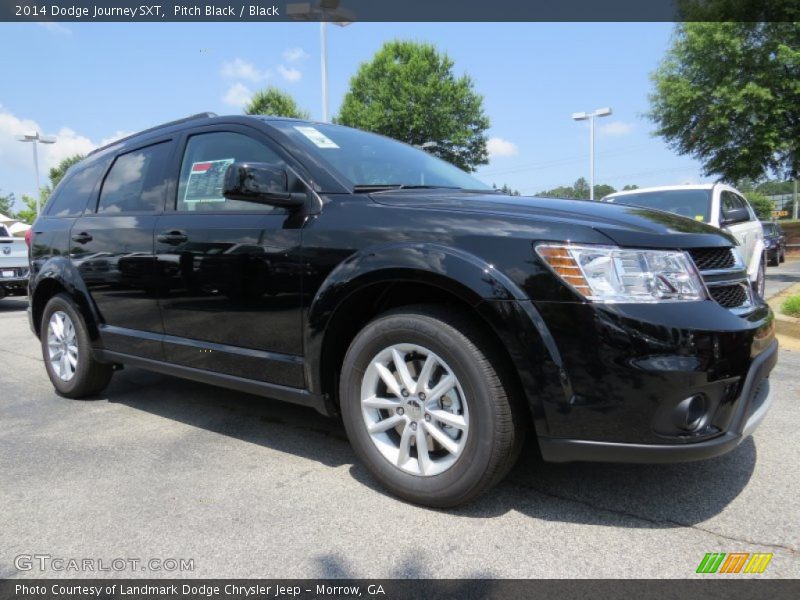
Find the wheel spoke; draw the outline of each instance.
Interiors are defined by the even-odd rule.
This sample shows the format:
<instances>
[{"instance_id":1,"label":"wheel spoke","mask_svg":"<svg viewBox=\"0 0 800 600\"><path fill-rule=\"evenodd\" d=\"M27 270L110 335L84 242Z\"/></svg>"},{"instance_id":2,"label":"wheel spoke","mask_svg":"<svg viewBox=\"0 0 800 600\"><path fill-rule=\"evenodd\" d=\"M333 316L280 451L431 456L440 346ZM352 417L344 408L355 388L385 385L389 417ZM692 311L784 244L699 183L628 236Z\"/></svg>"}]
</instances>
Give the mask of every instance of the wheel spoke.
<instances>
[{"instance_id":1,"label":"wheel spoke","mask_svg":"<svg viewBox=\"0 0 800 600\"><path fill-rule=\"evenodd\" d=\"M410 456L411 441L414 437L414 432L410 426L407 423L403 430L399 444L397 462L397 466L401 467L409 460Z\"/></svg>"},{"instance_id":2,"label":"wheel spoke","mask_svg":"<svg viewBox=\"0 0 800 600\"><path fill-rule=\"evenodd\" d=\"M421 427L416 430L416 445L418 461L421 474L426 475L430 470L432 465L427 446L427 438L424 429Z\"/></svg>"},{"instance_id":3,"label":"wheel spoke","mask_svg":"<svg viewBox=\"0 0 800 600\"><path fill-rule=\"evenodd\" d=\"M51 330L53 334L57 341L63 341L63 321L59 314L55 313L51 319Z\"/></svg>"},{"instance_id":4,"label":"wheel spoke","mask_svg":"<svg viewBox=\"0 0 800 600\"><path fill-rule=\"evenodd\" d=\"M429 413L432 417L435 420L463 431L467 430L467 424L463 416L454 414L443 410L428 410Z\"/></svg>"},{"instance_id":5,"label":"wheel spoke","mask_svg":"<svg viewBox=\"0 0 800 600\"><path fill-rule=\"evenodd\" d=\"M402 398L400 387L394 375L382 364L376 363L375 367L381 379L384 383L389 391L398 398Z\"/></svg>"},{"instance_id":6,"label":"wheel spoke","mask_svg":"<svg viewBox=\"0 0 800 600\"><path fill-rule=\"evenodd\" d=\"M387 418L371 424L368 428L369 433L381 433L393 428L402 422L405 422L405 418L400 415L394 415Z\"/></svg>"},{"instance_id":7,"label":"wheel spoke","mask_svg":"<svg viewBox=\"0 0 800 600\"><path fill-rule=\"evenodd\" d=\"M60 360L61 377L66 379L69 372L69 366L67 354L63 353Z\"/></svg>"},{"instance_id":8,"label":"wheel spoke","mask_svg":"<svg viewBox=\"0 0 800 600\"><path fill-rule=\"evenodd\" d=\"M403 385L410 393L414 391L416 387L416 383L410 373L404 358L396 348L392 348L392 356L396 371L398 374Z\"/></svg>"},{"instance_id":9,"label":"wheel spoke","mask_svg":"<svg viewBox=\"0 0 800 600\"><path fill-rule=\"evenodd\" d=\"M396 399L376 397L378 396L373 396L362 401L363 406L371 408L382 409L395 409L401 405L400 401Z\"/></svg>"},{"instance_id":10,"label":"wheel spoke","mask_svg":"<svg viewBox=\"0 0 800 600\"><path fill-rule=\"evenodd\" d=\"M434 370L438 363L437 359L430 353L426 358L426 359L420 371L413 393L425 392L427 390L429 381Z\"/></svg>"},{"instance_id":11,"label":"wheel spoke","mask_svg":"<svg viewBox=\"0 0 800 600\"><path fill-rule=\"evenodd\" d=\"M435 440L451 454L455 455L458 453L459 447L457 442L451 438L435 424L426 422L424 426L426 430L431 436Z\"/></svg>"},{"instance_id":12,"label":"wheel spoke","mask_svg":"<svg viewBox=\"0 0 800 600\"><path fill-rule=\"evenodd\" d=\"M448 372L436 385L431 391L428 397L427 401L431 403L438 401L442 396L448 392L454 387L456 382L455 377Z\"/></svg>"}]
</instances>

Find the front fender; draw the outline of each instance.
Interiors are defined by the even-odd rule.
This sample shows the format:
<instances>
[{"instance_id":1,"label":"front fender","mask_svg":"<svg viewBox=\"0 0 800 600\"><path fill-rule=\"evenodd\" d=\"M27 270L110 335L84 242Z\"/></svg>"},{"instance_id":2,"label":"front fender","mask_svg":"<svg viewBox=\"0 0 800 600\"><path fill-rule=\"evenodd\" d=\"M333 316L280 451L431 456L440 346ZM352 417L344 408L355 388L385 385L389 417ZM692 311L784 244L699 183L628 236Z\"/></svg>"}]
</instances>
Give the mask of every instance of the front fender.
<instances>
[{"instance_id":1,"label":"front fender","mask_svg":"<svg viewBox=\"0 0 800 600\"><path fill-rule=\"evenodd\" d=\"M402 281L425 283L448 292L470 306L494 332L508 353L519 378L539 432L545 432L542 402L545 396L556 395L552 400L558 402L568 393L560 379L561 359L544 322L527 296L516 284L492 265L464 251L434 244L409 243L367 248L355 253L330 272L316 292L310 306L304 332L307 378L310 391L323 394L321 368L329 325L351 296L368 286Z\"/></svg>"},{"instance_id":2,"label":"front fender","mask_svg":"<svg viewBox=\"0 0 800 600\"><path fill-rule=\"evenodd\" d=\"M763 239L757 239L754 245L754 249L750 259L747 270L749 279L754 282L757 280L760 264L763 258L766 247Z\"/></svg>"}]
</instances>

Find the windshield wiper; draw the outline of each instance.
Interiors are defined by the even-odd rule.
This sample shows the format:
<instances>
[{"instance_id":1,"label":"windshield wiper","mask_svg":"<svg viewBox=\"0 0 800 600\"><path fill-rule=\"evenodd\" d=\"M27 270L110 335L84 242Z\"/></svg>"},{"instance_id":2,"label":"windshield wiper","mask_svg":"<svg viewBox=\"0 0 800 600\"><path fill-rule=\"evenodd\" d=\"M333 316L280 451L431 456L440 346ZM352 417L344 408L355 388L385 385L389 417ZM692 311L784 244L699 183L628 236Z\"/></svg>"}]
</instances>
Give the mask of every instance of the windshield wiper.
<instances>
[{"instance_id":1,"label":"windshield wiper","mask_svg":"<svg viewBox=\"0 0 800 600\"><path fill-rule=\"evenodd\" d=\"M375 193L395 190L412 189L462 189L456 186L428 185L395 184L376 184L374 185L355 185L353 189L355 193Z\"/></svg>"}]
</instances>

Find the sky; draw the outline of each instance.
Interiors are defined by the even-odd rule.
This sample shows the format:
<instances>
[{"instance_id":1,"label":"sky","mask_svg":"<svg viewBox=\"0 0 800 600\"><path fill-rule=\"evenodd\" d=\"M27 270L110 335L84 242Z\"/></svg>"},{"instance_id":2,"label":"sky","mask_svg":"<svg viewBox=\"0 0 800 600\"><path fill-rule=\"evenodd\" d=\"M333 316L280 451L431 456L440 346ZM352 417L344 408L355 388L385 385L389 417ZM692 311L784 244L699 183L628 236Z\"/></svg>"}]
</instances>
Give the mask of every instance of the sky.
<instances>
[{"instance_id":1,"label":"sky","mask_svg":"<svg viewBox=\"0 0 800 600\"><path fill-rule=\"evenodd\" d=\"M335 115L347 90L350 77L388 40L401 39L430 42L453 59L456 74L469 74L490 118L489 141L490 163L477 171L477 177L490 184L509 185L527 196L589 176L589 124L571 120L571 113L611 106L614 115L597 120L596 153L596 182L620 188L626 184L659 185L705 181L698 162L675 154L653 133L654 125L644 117L649 108L650 76L670 44L672 23L356 23L346 27L328 26L330 112ZM18 143L13 136L36 131L57 137L57 144L41 147L40 164L43 184L48 168L76 152L86 152L117 137L200 111L237 115L252 92L270 84L290 92L315 119L322 118L319 24L313 23L19 23L1 23L0 28L0 56L6 57L0 70L0 193L31 194L35 187L31 144Z\"/></svg>"}]
</instances>

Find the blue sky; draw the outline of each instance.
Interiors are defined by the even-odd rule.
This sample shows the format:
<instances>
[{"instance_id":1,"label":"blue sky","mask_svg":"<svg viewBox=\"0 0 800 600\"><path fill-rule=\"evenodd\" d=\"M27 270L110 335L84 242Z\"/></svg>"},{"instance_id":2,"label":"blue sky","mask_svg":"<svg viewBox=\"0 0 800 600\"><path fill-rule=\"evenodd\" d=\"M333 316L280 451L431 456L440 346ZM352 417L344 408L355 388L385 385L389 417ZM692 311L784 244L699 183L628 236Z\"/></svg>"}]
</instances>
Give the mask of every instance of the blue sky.
<instances>
[{"instance_id":1,"label":"blue sky","mask_svg":"<svg viewBox=\"0 0 800 600\"><path fill-rule=\"evenodd\" d=\"M357 23L345 28L329 26L330 109L334 115L359 64L369 59L385 41L397 38L431 42L454 59L457 73L468 73L485 99L485 109L491 120L491 162L477 173L486 183L508 184L526 194L571 183L579 176L588 177L588 125L571 121L569 114L611 105L615 115L598 120L596 175L598 183L653 185L703 181L698 163L676 155L651 134L653 127L642 115L648 110L649 76L667 49L673 27L670 23L498 24ZM45 134L58 136L58 143L43 150L43 170L76 151L84 152L111 138L196 112L238 113L248 93L272 83L290 92L316 119L321 117L318 23L198 24L194 23L134 24L4 24L0 25L0 55L7 57L0 73L0 190L21 196L35 188L30 146L14 141L13 135L38 128Z\"/></svg>"}]
</instances>

